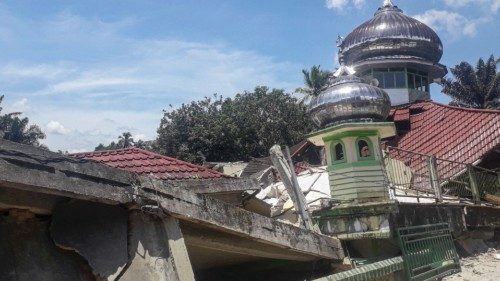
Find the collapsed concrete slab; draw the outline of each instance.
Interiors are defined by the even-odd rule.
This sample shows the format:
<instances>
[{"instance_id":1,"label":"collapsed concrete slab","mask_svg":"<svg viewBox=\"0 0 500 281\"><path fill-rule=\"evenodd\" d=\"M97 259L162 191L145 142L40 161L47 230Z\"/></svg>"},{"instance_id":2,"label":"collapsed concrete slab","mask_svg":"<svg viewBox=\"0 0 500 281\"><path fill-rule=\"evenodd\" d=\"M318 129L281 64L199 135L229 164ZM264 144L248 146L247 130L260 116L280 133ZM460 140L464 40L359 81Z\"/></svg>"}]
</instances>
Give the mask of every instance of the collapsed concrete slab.
<instances>
[{"instance_id":1,"label":"collapsed concrete slab","mask_svg":"<svg viewBox=\"0 0 500 281\"><path fill-rule=\"evenodd\" d=\"M0 213L23 209L33 214L42 214L52 221L52 237L59 247L53 244L56 249L75 256L79 259L78 266L85 265L93 278L133 280L140 276L150 280L184 280L191 280L199 270L198 265L203 264L213 273L227 265L243 265L247 262L264 262L270 259L296 261L300 263L334 262L343 259L343 251L339 240L253 213L211 197L190 191L188 183L176 184L134 174L89 161L72 159L50 152L23 145L0 140L0 194L10 194L0 197ZM193 185L199 190L209 185L215 193L226 192L235 184L237 190L251 188L253 184L246 180L240 187L238 180L207 184L202 181ZM185 240L182 228L187 225L196 226L196 231L186 231L190 234ZM40 196L45 203L40 205L34 200L24 200ZM208 233L212 237L203 244L203 237ZM196 262L193 268L189 255L194 255ZM264 272L266 267L262 267L256 272ZM108 227L113 230L109 233L104 233ZM109 244L117 248L108 250ZM232 239L241 243L230 243Z\"/></svg>"}]
</instances>

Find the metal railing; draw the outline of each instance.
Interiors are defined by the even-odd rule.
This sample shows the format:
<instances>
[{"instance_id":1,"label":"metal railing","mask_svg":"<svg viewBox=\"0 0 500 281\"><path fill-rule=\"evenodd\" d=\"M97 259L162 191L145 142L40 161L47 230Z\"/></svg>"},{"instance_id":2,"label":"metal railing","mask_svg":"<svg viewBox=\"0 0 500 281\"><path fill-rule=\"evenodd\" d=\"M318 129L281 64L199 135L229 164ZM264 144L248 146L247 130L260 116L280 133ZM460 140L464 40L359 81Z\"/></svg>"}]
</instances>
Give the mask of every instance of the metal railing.
<instances>
[{"instance_id":1,"label":"metal railing","mask_svg":"<svg viewBox=\"0 0 500 281\"><path fill-rule=\"evenodd\" d=\"M484 199L487 194L493 195L500 192L500 174L494 171L485 169L477 166L439 158L432 156L413 152L391 147L387 147L384 151L384 162L390 189L395 196L417 198L418 202L421 200L432 200L440 202L444 200L471 200L477 203Z\"/></svg>"},{"instance_id":2,"label":"metal railing","mask_svg":"<svg viewBox=\"0 0 500 281\"><path fill-rule=\"evenodd\" d=\"M461 271L458 255L455 248L449 227L447 223L440 223L440 224L406 227L398 228L397 232L402 254L405 269L408 280L414 281L427 280L435 280Z\"/></svg>"}]
</instances>

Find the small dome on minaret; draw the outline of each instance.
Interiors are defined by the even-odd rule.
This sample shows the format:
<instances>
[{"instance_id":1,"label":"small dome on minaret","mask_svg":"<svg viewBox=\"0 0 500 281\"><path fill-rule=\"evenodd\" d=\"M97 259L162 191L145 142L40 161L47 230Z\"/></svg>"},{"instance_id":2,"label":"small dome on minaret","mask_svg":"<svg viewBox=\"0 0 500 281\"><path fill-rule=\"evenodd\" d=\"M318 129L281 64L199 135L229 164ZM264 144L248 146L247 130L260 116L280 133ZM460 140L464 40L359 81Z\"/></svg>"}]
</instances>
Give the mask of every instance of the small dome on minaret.
<instances>
[{"instance_id":1,"label":"small dome on minaret","mask_svg":"<svg viewBox=\"0 0 500 281\"><path fill-rule=\"evenodd\" d=\"M309 112L314 122L322 128L324 128L337 123L358 122L384 121L389 114L391 102L389 97L385 91L375 86L363 82L363 80L354 75L352 68L342 65L335 73L331 84L317 96L312 98L309 104Z\"/></svg>"}]
</instances>

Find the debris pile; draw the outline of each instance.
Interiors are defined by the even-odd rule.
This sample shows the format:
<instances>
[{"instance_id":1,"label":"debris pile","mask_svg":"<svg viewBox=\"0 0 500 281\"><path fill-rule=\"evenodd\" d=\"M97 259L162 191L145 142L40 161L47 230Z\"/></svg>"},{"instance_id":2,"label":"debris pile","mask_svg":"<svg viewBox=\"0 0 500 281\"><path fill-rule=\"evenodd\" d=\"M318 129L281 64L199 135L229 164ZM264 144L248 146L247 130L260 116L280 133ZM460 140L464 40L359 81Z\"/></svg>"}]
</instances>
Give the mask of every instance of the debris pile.
<instances>
[{"instance_id":1,"label":"debris pile","mask_svg":"<svg viewBox=\"0 0 500 281\"><path fill-rule=\"evenodd\" d=\"M486 281L493 281L500 280L500 250L496 250L492 248L487 251L487 252L473 256L468 257L461 259L460 263L461 263L462 272L443 279L443 280L448 281L473 281L477 280Z\"/></svg>"}]
</instances>

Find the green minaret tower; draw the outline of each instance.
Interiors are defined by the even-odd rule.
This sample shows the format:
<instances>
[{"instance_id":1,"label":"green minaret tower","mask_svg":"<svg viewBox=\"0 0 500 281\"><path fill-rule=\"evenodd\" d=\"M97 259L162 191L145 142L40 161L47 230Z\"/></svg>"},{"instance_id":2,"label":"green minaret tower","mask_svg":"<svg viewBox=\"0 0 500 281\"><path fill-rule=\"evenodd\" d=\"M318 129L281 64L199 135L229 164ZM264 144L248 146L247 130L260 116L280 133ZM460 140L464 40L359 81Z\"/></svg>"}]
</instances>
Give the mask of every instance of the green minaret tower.
<instances>
[{"instance_id":1,"label":"green minaret tower","mask_svg":"<svg viewBox=\"0 0 500 281\"><path fill-rule=\"evenodd\" d=\"M319 96L312 98L309 107L310 114L315 122L321 129L308 137L310 141L325 148L333 207L314 214L318 221L323 232L348 239L355 239L368 236L373 237L388 237L390 233L388 220L389 214L395 207L389 196L380 139L395 136L395 127L393 122L384 122L390 112L390 99L385 91L377 87L365 83L359 78L354 75L354 71L348 67L342 66L335 74L332 82Z\"/></svg>"}]
</instances>

